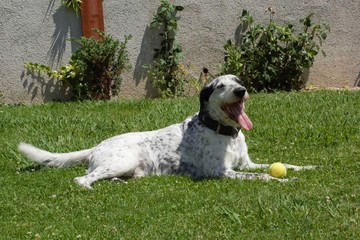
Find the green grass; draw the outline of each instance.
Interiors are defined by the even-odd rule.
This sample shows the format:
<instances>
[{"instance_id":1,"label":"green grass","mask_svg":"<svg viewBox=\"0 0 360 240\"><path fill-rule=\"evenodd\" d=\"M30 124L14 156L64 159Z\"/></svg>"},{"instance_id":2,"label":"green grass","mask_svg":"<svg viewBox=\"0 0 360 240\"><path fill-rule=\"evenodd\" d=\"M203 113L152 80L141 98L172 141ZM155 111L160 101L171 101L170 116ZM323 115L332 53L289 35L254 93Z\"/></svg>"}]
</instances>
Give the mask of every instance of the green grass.
<instances>
[{"instance_id":1,"label":"green grass","mask_svg":"<svg viewBox=\"0 0 360 240\"><path fill-rule=\"evenodd\" d=\"M318 170L287 173L291 177L298 177L300 181L287 183L233 180L229 179L194 181L186 177L169 176L153 177L131 180L127 184L102 181L95 183L93 191L82 189L73 183L73 178L84 174L84 165L68 169L38 168L17 152L17 144L22 140L52 151L72 151L90 147L111 136L125 132L157 129L182 120L198 110L198 98L170 100L149 100L90 103L56 103L34 106L0 106L0 233L1 239L243 239L356 239L360 234L360 186L359 182L360 162L360 92L342 91L320 91L300 93L253 94L247 105L247 112L256 127L246 134L250 155L256 162L270 162L281 161L297 165L315 164L323 166Z\"/></svg>"}]
</instances>

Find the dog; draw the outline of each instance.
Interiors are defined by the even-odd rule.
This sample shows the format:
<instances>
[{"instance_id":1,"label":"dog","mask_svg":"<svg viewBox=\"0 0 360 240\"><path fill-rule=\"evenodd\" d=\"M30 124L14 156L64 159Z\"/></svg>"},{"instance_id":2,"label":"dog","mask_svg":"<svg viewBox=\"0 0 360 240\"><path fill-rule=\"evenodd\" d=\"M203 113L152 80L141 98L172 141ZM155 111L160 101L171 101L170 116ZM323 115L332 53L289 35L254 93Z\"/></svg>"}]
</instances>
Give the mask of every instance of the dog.
<instances>
[{"instance_id":1,"label":"dog","mask_svg":"<svg viewBox=\"0 0 360 240\"><path fill-rule=\"evenodd\" d=\"M200 111L193 116L186 118L183 122L153 131L127 133L110 138L89 149L67 153L52 153L25 143L19 143L19 150L31 160L41 165L60 168L72 166L84 162L89 165L86 176L75 177L74 181L81 186L90 189L95 181L106 179L118 180L122 178L137 178L149 175L162 175L166 174L187 175L195 179L227 177L237 179L258 179L267 181L273 179L283 182L288 181L287 179L273 177L266 173L235 171L246 169L268 168L270 164L256 164L249 158L247 145L241 129L248 130L253 129L253 124L245 112L245 103L249 97L247 90L235 75L225 75L217 78L204 86L200 93ZM284 164L287 168L297 170L317 168L315 166L299 166Z\"/></svg>"}]
</instances>

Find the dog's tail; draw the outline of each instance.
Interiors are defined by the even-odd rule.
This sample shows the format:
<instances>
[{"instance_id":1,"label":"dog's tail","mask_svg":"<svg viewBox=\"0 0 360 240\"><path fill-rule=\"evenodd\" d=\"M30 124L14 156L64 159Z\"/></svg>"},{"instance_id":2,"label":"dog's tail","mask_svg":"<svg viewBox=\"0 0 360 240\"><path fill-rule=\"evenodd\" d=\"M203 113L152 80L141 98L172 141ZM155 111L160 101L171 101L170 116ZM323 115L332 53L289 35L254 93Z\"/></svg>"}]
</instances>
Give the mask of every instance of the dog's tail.
<instances>
[{"instance_id":1,"label":"dog's tail","mask_svg":"<svg viewBox=\"0 0 360 240\"><path fill-rule=\"evenodd\" d=\"M18 147L19 151L21 152L31 160L39 164L52 167L63 168L72 166L86 161L88 157L92 151L92 149L88 149L74 152L66 153L52 153L35 147L29 144L24 143L20 143Z\"/></svg>"}]
</instances>

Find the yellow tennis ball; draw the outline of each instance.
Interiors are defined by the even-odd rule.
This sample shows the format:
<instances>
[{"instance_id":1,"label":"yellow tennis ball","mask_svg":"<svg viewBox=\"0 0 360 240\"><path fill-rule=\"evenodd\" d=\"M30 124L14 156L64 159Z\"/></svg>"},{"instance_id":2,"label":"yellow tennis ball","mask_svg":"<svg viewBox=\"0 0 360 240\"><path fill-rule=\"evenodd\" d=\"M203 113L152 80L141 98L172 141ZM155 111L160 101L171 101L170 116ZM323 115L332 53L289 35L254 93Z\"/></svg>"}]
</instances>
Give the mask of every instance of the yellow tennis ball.
<instances>
[{"instance_id":1,"label":"yellow tennis ball","mask_svg":"<svg viewBox=\"0 0 360 240\"><path fill-rule=\"evenodd\" d=\"M287 172L287 170L286 168L282 163L278 162L276 163L274 163L270 165L269 170L269 174L274 177L279 178L286 176Z\"/></svg>"}]
</instances>

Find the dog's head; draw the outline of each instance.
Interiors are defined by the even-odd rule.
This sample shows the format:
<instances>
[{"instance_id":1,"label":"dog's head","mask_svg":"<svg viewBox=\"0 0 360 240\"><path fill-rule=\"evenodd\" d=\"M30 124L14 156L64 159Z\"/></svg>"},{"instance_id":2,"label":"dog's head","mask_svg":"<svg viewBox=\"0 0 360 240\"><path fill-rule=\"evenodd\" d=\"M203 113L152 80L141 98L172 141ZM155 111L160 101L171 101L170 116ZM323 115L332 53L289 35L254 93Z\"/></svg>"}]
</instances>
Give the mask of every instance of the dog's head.
<instances>
[{"instance_id":1,"label":"dog's head","mask_svg":"<svg viewBox=\"0 0 360 240\"><path fill-rule=\"evenodd\" d=\"M245 102L249 97L246 88L242 84L239 78L233 75L225 75L217 78L212 81L203 88L200 94L200 114L208 114L212 118L222 124L222 125L229 126L236 128L242 127L243 129L248 130L252 129L253 125L251 121L246 114L244 110L244 106Z\"/></svg>"}]
</instances>

